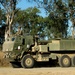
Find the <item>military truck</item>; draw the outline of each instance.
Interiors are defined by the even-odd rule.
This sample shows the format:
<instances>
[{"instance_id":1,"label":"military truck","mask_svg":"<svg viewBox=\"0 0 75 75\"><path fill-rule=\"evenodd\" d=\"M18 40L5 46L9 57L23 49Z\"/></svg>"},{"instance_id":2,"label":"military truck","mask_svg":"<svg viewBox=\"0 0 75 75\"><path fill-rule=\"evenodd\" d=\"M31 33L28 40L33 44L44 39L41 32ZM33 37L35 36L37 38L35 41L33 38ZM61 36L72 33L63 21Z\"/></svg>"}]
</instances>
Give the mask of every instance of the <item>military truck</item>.
<instances>
[{"instance_id":1,"label":"military truck","mask_svg":"<svg viewBox=\"0 0 75 75\"><path fill-rule=\"evenodd\" d=\"M34 37L31 35L27 35L23 36L22 35L18 36L12 37L7 38L7 39L3 44L3 51L5 54L5 58L9 58L10 61L15 61L20 62L23 68L30 68L35 67L33 66L37 63L35 62L45 62L43 61L52 62L48 59L54 60L62 67L66 67L75 66L75 40L67 40L57 39L45 41L39 41L39 37L38 36L34 36Z\"/></svg>"}]
</instances>

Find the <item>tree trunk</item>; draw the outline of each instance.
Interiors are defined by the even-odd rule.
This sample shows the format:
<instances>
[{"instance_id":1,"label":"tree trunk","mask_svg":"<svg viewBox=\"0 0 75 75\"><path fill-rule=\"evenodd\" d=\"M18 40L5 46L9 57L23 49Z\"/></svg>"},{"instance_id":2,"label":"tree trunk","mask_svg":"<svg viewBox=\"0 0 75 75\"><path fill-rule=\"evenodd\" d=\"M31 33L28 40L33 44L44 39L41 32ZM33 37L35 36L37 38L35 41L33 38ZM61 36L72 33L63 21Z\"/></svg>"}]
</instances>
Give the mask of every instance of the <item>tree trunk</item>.
<instances>
[{"instance_id":1,"label":"tree trunk","mask_svg":"<svg viewBox=\"0 0 75 75\"><path fill-rule=\"evenodd\" d=\"M7 26L8 25L9 32L9 36L11 36L11 29L14 16L14 12L10 13L12 14L8 13L6 16L7 20L6 21Z\"/></svg>"}]
</instances>

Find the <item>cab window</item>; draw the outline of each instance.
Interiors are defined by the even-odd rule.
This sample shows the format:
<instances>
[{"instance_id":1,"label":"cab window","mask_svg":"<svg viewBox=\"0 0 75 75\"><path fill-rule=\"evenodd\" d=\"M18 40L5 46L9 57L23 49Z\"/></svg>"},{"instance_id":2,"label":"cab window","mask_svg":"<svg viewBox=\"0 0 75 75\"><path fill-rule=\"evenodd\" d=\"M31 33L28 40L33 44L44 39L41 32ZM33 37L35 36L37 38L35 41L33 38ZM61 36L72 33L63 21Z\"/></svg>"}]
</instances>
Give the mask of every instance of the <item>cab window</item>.
<instances>
[{"instance_id":1,"label":"cab window","mask_svg":"<svg viewBox=\"0 0 75 75\"><path fill-rule=\"evenodd\" d=\"M25 45L25 39L23 39L22 42L23 45Z\"/></svg>"}]
</instances>

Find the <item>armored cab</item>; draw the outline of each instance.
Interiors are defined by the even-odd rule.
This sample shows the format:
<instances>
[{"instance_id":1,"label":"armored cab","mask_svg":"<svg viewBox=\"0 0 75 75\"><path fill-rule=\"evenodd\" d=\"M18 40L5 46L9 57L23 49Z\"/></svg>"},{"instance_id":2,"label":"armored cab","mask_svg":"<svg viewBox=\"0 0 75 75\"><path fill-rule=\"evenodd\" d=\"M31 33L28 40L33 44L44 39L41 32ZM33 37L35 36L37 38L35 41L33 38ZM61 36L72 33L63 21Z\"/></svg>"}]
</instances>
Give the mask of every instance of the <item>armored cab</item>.
<instances>
[{"instance_id":1,"label":"armored cab","mask_svg":"<svg viewBox=\"0 0 75 75\"><path fill-rule=\"evenodd\" d=\"M7 38L7 39L3 44L3 50L1 51L5 52L5 57L6 57L13 61L13 60L17 59L17 60L21 58L22 57L22 53L25 51L26 51L34 44L33 37L28 35L29 36L16 36Z\"/></svg>"}]
</instances>

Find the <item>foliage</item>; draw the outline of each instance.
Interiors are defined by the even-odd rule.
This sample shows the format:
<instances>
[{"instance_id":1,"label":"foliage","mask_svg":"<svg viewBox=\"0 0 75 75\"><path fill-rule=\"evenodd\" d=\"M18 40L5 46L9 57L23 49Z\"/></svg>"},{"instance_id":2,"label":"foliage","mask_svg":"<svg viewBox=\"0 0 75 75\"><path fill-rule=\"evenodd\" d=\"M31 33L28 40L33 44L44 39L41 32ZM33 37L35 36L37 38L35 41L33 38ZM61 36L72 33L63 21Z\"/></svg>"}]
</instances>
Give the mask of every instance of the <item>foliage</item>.
<instances>
[{"instance_id":1,"label":"foliage","mask_svg":"<svg viewBox=\"0 0 75 75\"><path fill-rule=\"evenodd\" d=\"M42 36L43 32L42 33L43 29L43 17L39 16L38 13L40 13L40 10L35 7L33 8L29 8L25 10L19 10L17 14L16 13L15 22L16 26L20 26L19 25L22 27L23 31L23 33L28 33L33 35L37 34L41 34Z\"/></svg>"},{"instance_id":2,"label":"foliage","mask_svg":"<svg viewBox=\"0 0 75 75\"><path fill-rule=\"evenodd\" d=\"M73 29L75 25L75 0L28 0L28 1L35 1L38 4L39 7L43 7L47 12L50 13L50 16L51 18L49 18L57 22L58 25L56 26L56 23L55 22L53 22L51 27L52 27L53 32L54 32L54 29L57 32L53 33L54 35L58 35L59 38L59 35L58 34L61 34L62 37L65 37L66 39L67 35L68 35L68 32L67 32L68 26L70 25L68 24L68 20L71 20L72 23L73 24ZM62 31L60 32L60 29L62 29ZM60 23L60 22L62 22ZM62 28L64 28L62 29ZM65 29L63 30L63 29ZM56 19L57 18L57 19ZM62 24L62 25L61 25ZM59 30L58 30L59 29ZM55 36L54 36L55 37Z\"/></svg>"},{"instance_id":3,"label":"foliage","mask_svg":"<svg viewBox=\"0 0 75 75\"><path fill-rule=\"evenodd\" d=\"M12 28L12 32L15 33L19 25L20 27L21 25L23 32L24 36L27 32L28 33L33 35L38 34L42 37L43 40L46 36L48 39L53 38L67 38L68 36L68 32L67 32L69 24L68 21L71 20L73 24L74 27L75 25L75 0L26 0L28 1L32 1L30 2L35 1L38 5L39 7L43 7L47 12L49 15L47 17L43 17L39 15L40 11L39 9L35 7L33 9L32 7L25 10L17 9L16 8L17 2L19 2L19 0L0 0L0 4L2 4L3 8L4 6L5 11L0 10L1 14L0 13L1 18L0 16L0 24L4 19L4 23L6 19L6 24L9 25L9 28L13 27ZM4 14L4 17L1 16L3 16Z\"/></svg>"},{"instance_id":4,"label":"foliage","mask_svg":"<svg viewBox=\"0 0 75 75\"><path fill-rule=\"evenodd\" d=\"M5 11L1 9L0 10L0 26L3 26L5 23L6 18L5 17Z\"/></svg>"},{"instance_id":5,"label":"foliage","mask_svg":"<svg viewBox=\"0 0 75 75\"><path fill-rule=\"evenodd\" d=\"M12 25L15 13L16 5L18 1L19 0L0 0L0 4L3 6L6 13L5 15L6 17L6 25L8 25L9 29L9 35L10 37L11 29Z\"/></svg>"}]
</instances>

